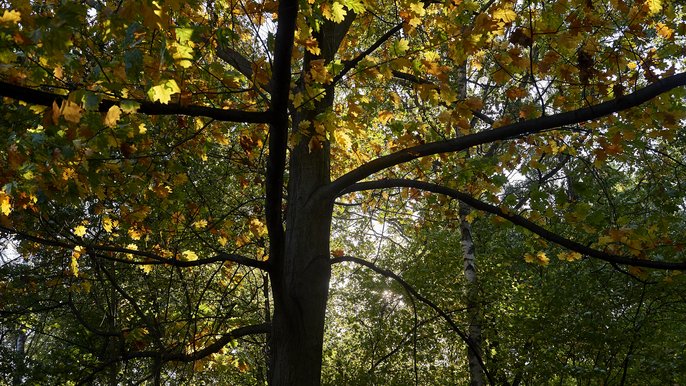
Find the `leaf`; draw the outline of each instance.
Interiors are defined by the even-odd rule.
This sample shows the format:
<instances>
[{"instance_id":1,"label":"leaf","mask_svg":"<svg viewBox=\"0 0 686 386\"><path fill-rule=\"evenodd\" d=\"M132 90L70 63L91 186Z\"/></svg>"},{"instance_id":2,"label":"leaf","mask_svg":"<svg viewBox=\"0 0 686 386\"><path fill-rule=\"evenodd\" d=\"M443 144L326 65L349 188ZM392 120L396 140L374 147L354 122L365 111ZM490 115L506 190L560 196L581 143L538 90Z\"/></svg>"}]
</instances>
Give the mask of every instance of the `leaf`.
<instances>
[{"instance_id":1,"label":"leaf","mask_svg":"<svg viewBox=\"0 0 686 386\"><path fill-rule=\"evenodd\" d=\"M409 48L409 43L407 39L402 38L394 43L394 48L396 52L397 55L402 55L406 53Z\"/></svg>"},{"instance_id":2,"label":"leaf","mask_svg":"<svg viewBox=\"0 0 686 386\"><path fill-rule=\"evenodd\" d=\"M322 4L322 15L327 19L332 21L336 23L340 23L344 20L347 13L342 4L336 1L330 6L327 4Z\"/></svg>"},{"instance_id":3,"label":"leaf","mask_svg":"<svg viewBox=\"0 0 686 386\"><path fill-rule=\"evenodd\" d=\"M164 82L152 87L148 91L148 97L154 102L159 102L163 104L168 104L171 100L171 95L178 93L181 91L176 82L172 79L164 81Z\"/></svg>"},{"instance_id":4,"label":"leaf","mask_svg":"<svg viewBox=\"0 0 686 386\"><path fill-rule=\"evenodd\" d=\"M82 115L82 111L81 107L77 104L70 101L63 101L61 108L61 114L65 119L66 121L74 123L78 123L80 120Z\"/></svg>"},{"instance_id":5,"label":"leaf","mask_svg":"<svg viewBox=\"0 0 686 386\"><path fill-rule=\"evenodd\" d=\"M140 107L140 103L135 101L129 100L125 100L120 103L120 107L123 112L127 114L132 114L137 112Z\"/></svg>"},{"instance_id":6,"label":"leaf","mask_svg":"<svg viewBox=\"0 0 686 386\"><path fill-rule=\"evenodd\" d=\"M340 249L336 249L331 252L332 256L337 257L343 257L345 254L344 250L339 248Z\"/></svg>"},{"instance_id":7,"label":"leaf","mask_svg":"<svg viewBox=\"0 0 686 386\"><path fill-rule=\"evenodd\" d=\"M657 34L666 39L671 39L673 35L674 31L665 24L658 22L655 27Z\"/></svg>"},{"instance_id":8,"label":"leaf","mask_svg":"<svg viewBox=\"0 0 686 386\"><path fill-rule=\"evenodd\" d=\"M77 236L79 237L83 237L86 233L87 229L86 228L84 225L79 225L73 229L73 233Z\"/></svg>"},{"instance_id":9,"label":"leaf","mask_svg":"<svg viewBox=\"0 0 686 386\"><path fill-rule=\"evenodd\" d=\"M114 127L118 124L117 123L121 116L122 111L121 110L118 105L114 105L109 108L104 120L104 124L109 127Z\"/></svg>"},{"instance_id":10,"label":"leaf","mask_svg":"<svg viewBox=\"0 0 686 386\"><path fill-rule=\"evenodd\" d=\"M363 14L366 10L364 3L360 0L343 0L343 5L345 5L348 10L350 10L359 15Z\"/></svg>"},{"instance_id":11,"label":"leaf","mask_svg":"<svg viewBox=\"0 0 686 386\"><path fill-rule=\"evenodd\" d=\"M18 24L21 20L21 14L19 11L9 10L5 10L3 14L0 18L0 24Z\"/></svg>"},{"instance_id":12,"label":"leaf","mask_svg":"<svg viewBox=\"0 0 686 386\"><path fill-rule=\"evenodd\" d=\"M249 225L249 229L252 234L256 237L260 237L266 235L267 233L267 229L266 227L260 220L256 219L251 219Z\"/></svg>"},{"instance_id":13,"label":"leaf","mask_svg":"<svg viewBox=\"0 0 686 386\"><path fill-rule=\"evenodd\" d=\"M648 9L648 12L649 16L650 16L657 14L661 9L662 11L662 1L660 0L646 0L644 4Z\"/></svg>"},{"instance_id":14,"label":"leaf","mask_svg":"<svg viewBox=\"0 0 686 386\"><path fill-rule=\"evenodd\" d=\"M109 216L105 216L102 221L103 229L108 233L112 233L113 229L117 227L118 225L118 221L116 220L112 220Z\"/></svg>"},{"instance_id":15,"label":"leaf","mask_svg":"<svg viewBox=\"0 0 686 386\"><path fill-rule=\"evenodd\" d=\"M194 261L198 260L198 258L197 254L193 251L189 250L186 250L182 252L181 259L183 261Z\"/></svg>"},{"instance_id":16,"label":"leaf","mask_svg":"<svg viewBox=\"0 0 686 386\"><path fill-rule=\"evenodd\" d=\"M533 255L529 253L526 253L524 257L525 262L529 263L538 264L536 265L546 266L548 265L550 261L549 259L544 252L540 251Z\"/></svg>"},{"instance_id":17,"label":"leaf","mask_svg":"<svg viewBox=\"0 0 686 386\"><path fill-rule=\"evenodd\" d=\"M0 190L0 211L3 215L8 216L11 212L12 209L10 201L10 197L6 194L4 190Z\"/></svg>"},{"instance_id":18,"label":"leaf","mask_svg":"<svg viewBox=\"0 0 686 386\"><path fill-rule=\"evenodd\" d=\"M513 10L509 9L498 9L494 11L493 15L493 19L497 21L501 21L506 23L510 23L515 21L517 17L517 15Z\"/></svg>"}]
</instances>

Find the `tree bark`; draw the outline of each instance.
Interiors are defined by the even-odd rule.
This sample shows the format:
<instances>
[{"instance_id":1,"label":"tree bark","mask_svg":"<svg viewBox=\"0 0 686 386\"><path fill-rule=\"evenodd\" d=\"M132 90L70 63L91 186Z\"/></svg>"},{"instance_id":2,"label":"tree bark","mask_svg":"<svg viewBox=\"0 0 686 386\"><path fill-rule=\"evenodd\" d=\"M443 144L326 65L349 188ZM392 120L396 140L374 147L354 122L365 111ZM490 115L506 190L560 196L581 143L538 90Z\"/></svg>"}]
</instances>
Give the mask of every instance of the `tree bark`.
<instances>
[{"instance_id":1,"label":"tree bark","mask_svg":"<svg viewBox=\"0 0 686 386\"><path fill-rule=\"evenodd\" d=\"M304 140L291 155L288 208L286 214L286 234L283 261L274 267L272 278L274 306L272 341L272 386L315 386L320 384L325 313L330 275L329 252L329 238L332 207L330 200L312 198L312 193L324 183L328 182L328 148L310 152Z\"/></svg>"},{"instance_id":2,"label":"tree bark","mask_svg":"<svg viewBox=\"0 0 686 386\"><path fill-rule=\"evenodd\" d=\"M464 270L464 274L466 281L465 293L468 322L469 323L468 336L476 350L469 348L467 354L469 366L470 380L470 386L483 386L485 383L483 370L478 359L481 355L481 318L478 295L475 248L472 236L471 224L467 221L467 217L471 212L471 208L460 201L459 207L460 219L461 241L463 250Z\"/></svg>"}]
</instances>

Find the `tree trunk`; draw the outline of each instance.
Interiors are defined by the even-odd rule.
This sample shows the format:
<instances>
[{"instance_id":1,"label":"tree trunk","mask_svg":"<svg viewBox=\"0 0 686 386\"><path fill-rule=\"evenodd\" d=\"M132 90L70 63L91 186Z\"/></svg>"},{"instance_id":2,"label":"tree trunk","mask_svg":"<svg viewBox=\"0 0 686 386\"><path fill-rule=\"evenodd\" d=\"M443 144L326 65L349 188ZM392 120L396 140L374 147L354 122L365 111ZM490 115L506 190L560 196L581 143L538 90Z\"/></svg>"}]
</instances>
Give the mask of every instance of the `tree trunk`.
<instances>
[{"instance_id":1,"label":"tree trunk","mask_svg":"<svg viewBox=\"0 0 686 386\"><path fill-rule=\"evenodd\" d=\"M459 206L460 216L461 244L462 242L464 265L464 274L466 282L465 294L469 327L468 334L469 338L477 349L477 353L469 347L468 352L468 357L471 386L480 386L485 385L484 374L478 359L481 355L481 330L480 309L478 299L475 247L472 238L471 225L466 218L472 210L465 204L460 202Z\"/></svg>"},{"instance_id":2,"label":"tree trunk","mask_svg":"<svg viewBox=\"0 0 686 386\"><path fill-rule=\"evenodd\" d=\"M320 187L329 182L328 144L324 144L322 149L309 151L306 137L292 152L290 163L288 206L286 213L286 229L284 255L281 262L277 261L272 273L272 285L274 304L272 343L272 386L318 386L320 382L324 325L330 275L329 244L332 203L329 199L319 199L312 195Z\"/></svg>"}]
</instances>

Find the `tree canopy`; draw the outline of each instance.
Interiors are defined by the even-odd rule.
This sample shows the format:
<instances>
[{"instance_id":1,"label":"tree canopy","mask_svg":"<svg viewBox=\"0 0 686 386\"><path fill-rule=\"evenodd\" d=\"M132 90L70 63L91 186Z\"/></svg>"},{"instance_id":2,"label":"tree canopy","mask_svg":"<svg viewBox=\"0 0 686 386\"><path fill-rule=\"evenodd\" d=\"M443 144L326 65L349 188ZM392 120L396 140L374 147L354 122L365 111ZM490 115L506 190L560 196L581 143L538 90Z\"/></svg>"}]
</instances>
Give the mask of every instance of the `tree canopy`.
<instances>
[{"instance_id":1,"label":"tree canopy","mask_svg":"<svg viewBox=\"0 0 686 386\"><path fill-rule=\"evenodd\" d=\"M3 245L0 273L0 372L8 384L219 384L290 385L600 384L685 383L679 369L686 368L684 277L686 262L686 7L677 0L555 0L551 1L443 0L234 0L179 1L120 0L48 1L10 0L0 5L0 229Z\"/></svg>"}]
</instances>

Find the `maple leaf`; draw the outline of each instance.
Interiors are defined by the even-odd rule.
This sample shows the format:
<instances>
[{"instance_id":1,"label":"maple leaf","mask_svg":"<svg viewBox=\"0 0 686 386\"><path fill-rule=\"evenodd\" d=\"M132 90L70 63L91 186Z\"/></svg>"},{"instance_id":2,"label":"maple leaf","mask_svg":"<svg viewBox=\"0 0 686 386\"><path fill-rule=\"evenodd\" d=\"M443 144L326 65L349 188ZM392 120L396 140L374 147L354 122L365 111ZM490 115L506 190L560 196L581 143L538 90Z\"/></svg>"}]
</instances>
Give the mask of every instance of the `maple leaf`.
<instances>
[{"instance_id":1,"label":"maple leaf","mask_svg":"<svg viewBox=\"0 0 686 386\"><path fill-rule=\"evenodd\" d=\"M336 1L334 1L332 5L324 4L322 6L322 15L327 19L336 23L339 23L343 21L347 13L342 4Z\"/></svg>"},{"instance_id":2,"label":"maple leaf","mask_svg":"<svg viewBox=\"0 0 686 386\"><path fill-rule=\"evenodd\" d=\"M112 220L109 216L105 216L102 221L103 228L107 233L111 233L115 227L116 228L118 225L118 220Z\"/></svg>"},{"instance_id":3,"label":"maple leaf","mask_svg":"<svg viewBox=\"0 0 686 386\"><path fill-rule=\"evenodd\" d=\"M659 35L666 39L670 39L673 35L674 31L665 24L660 22L658 22L655 27L656 30L658 34Z\"/></svg>"},{"instance_id":4,"label":"maple leaf","mask_svg":"<svg viewBox=\"0 0 686 386\"><path fill-rule=\"evenodd\" d=\"M76 246L72 252L70 260L70 271L74 277L78 277L79 275L79 267L78 260L82 254L84 252L85 248L81 246Z\"/></svg>"},{"instance_id":5,"label":"maple leaf","mask_svg":"<svg viewBox=\"0 0 686 386\"><path fill-rule=\"evenodd\" d=\"M86 233L87 229L86 228L84 225L79 225L73 229L73 233L77 236L79 237L83 237Z\"/></svg>"},{"instance_id":6,"label":"maple leaf","mask_svg":"<svg viewBox=\"0 0 686 386\"><path fill-rule=\"evenodd\" d=\"M182 252L181 260L184 261L194 261L198 260L198 258L197 254L193 251L190 250L186 250Z\"/></svg>"},{"instance_id":7,"label":"maple leaf","mask_svg":"<svg viewBox=\"0 0 686 386\"><path fill-rule=\"evenodd\" d=\"M21 14L19 11L9 10L5 10L3 14L0 18L0 24L18 24L21 20Z\"/></svg>"},{"instance_id":8,"label":"maple leaf","mask_svg":"<svg viewBox=\"0 0 686 386\"><path fill-rule=\"evenodd\" d=\"M650 17L651 16L657 14L662 8L662 1L660 0L646 0L644 4L648 9L648 13Z\"/></svg>"},{"instance_id":9,"label":"maple leaf","mask_svg":"<svg viewBox=\"0 0 686 386\"><path fill-rule=\"evenodd\" d=\"M337 248L339 249L336 249L331 252L332 256L337 257L343 257L345 254L343 249Z\"/></svg>"},{"instance_id":10,"label":"maple leaf","mask_svg":"<svg viewBox=\"0 0 686 386\"><path fill-rule=\"evenodd\" d=\"M163 104L168 104L171 100L171 95L178 93L181 91L174 79L170 79L150 88L148 91L148 97L154 102L158 101Z\"/></svg>"},{"instance_id":11,"label":"maple leaf","mask_svg":"<svg viewBox=\"0 0 686 386\"><path fill-rule=\"evenodd\" d=\"M12 209L11 208L10 197L3 191L5 190L0 190L0 212L4 215L6 216L10 214Z\"/></svg>"},{"instance_id":12,"label":"maple leaf","mask_svg":"<svg viewBox=\"0 0 686 386\"><path fill-rule=\"evenodd\" d=\"M114 105L109 108L104 120L104 124L109 127L115 127L117 123L121 116L122 110L116 105Z\"/></svg>"},{"instance_id":13,"label":"maple leaf","mask_svg":"<svg viewBox=\"0 0 686 386\"><path fill-rule=\"evenodd\" d=\"M493 12L493 19L497 21L500 21L506 23L510 23L515 21L517 17L517 15L513 10L509 9L498 9Z\"/></svg>"},{"instance_id":14,"label":"maple leaf","mask_svg":"<svg viewBox=\"0 0 686 386\"><path fill-rule=\"evenodd\" d=\"M267 229L266 227L260 220L256 219L251 219L249 225L249 229L252 234L256 237L260 237L266 235L267 233Z\"/></svg>"}]
</instances>

